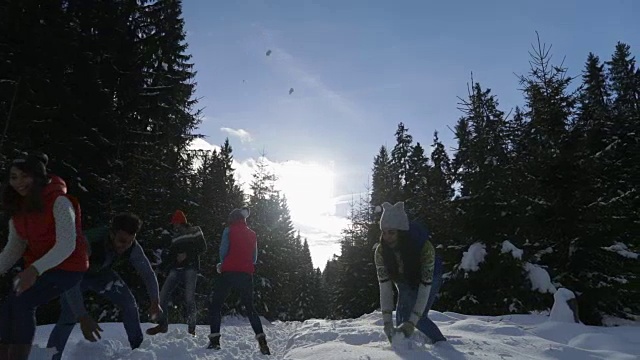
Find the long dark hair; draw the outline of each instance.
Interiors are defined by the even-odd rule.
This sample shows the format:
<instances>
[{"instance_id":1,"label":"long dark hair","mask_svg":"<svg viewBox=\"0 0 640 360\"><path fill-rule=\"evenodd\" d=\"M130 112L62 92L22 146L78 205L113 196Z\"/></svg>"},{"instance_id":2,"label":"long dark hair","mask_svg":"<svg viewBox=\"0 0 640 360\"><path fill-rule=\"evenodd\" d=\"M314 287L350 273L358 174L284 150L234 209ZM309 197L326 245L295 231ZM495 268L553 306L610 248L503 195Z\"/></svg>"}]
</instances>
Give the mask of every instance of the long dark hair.
<instances>
[{"instance_id":1,"label":"long dark hair","mask_svg":"<svg viewBox=\"0 0 640 360\"><path fill-rule=\"evenodd\" d=\"M42 192L46 184L46 180L34 175L27 167L24 163L13 163L9 168L6 175L6 181L2 190L2 206L6 214L11 217L23 211L26 212L39 212L43 211L44 205L43 203ZM33 184L28 194L24 197L19 194L10 184L10 173L12 168L14 167L26 173L34 179Z\"/></svg>"},{"instance_id":2,"label":"long dark hair","mask_svg":"<svg viewBox=\"0 0 640 360\"><path fill-rule=\"evenodd\" d=\"M420 261L420 250L413 244L408 231L402 230L398 230L398 241L395 249L390 247L384 242L382 234L380 238L380 246L382 246L382 253L384 264L389 274L392 281L397 282L406 282L413 287L417 287L420 282L420 270L421 266ZM396 259L395 252L399 251L404 267L403 275L399 271L399 265Z\"/></svg>"}]
</instances>

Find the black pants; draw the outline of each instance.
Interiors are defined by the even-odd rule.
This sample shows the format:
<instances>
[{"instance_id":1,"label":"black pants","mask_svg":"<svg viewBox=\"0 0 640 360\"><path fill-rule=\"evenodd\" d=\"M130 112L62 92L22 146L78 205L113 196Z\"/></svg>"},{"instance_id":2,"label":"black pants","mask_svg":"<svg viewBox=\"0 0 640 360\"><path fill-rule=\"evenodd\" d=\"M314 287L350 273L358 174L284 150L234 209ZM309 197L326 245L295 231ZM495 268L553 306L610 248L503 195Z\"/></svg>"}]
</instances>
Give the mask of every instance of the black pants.
<instances>
[{"instance_id":1,"label":"black pants","mask_svg":"<svg viewBox=\"0 0 640 360\"><path fill-rule=\"evenodd\" d=\"M224 272L219 281L215 284L210 306L210 326L211 334L219 334L221 322L221 308L232 289L237 291L240 297L242 303L245 307L248 313L248 317L252 327L256 335L263 333L263 328L253 302L253 278L252 274L240 272Z\"/></svg>"}]
</instances>

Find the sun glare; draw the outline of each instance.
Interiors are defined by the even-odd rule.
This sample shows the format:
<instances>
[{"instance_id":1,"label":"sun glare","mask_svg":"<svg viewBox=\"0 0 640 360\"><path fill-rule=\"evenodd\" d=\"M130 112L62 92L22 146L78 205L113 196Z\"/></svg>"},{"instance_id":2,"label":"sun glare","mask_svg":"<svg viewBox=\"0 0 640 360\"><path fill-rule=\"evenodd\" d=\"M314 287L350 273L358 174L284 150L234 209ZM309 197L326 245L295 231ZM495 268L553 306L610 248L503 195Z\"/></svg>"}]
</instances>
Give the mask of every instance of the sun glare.
<instances>
[{"instance_id":1,"label":"sun glare","mask_svg":"<svg viewBox=\"0 0 640 360\"><path fill-rule=\"evenodd\" d=\"M329 167L313 163L305 163L291 161L279 164L280 168L276 171L278 178L276 185L283 193L286 196L291 215L294 220L305 222L322 216L331 215L335 212L335 205L333 201L334 196L333 192L334 172Z\"/></svg>"}]
</instances>

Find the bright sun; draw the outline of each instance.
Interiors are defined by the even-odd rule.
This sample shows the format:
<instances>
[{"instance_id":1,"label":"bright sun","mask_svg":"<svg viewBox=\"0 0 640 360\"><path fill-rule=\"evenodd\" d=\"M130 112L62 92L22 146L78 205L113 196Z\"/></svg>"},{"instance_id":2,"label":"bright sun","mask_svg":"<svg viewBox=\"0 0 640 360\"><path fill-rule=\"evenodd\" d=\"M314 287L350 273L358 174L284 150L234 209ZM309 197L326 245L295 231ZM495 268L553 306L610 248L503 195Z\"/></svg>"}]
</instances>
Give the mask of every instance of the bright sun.
<instances>
[{"instance_id":1,"label":"bright sun","mask_svg":"<svg viewBox=\"0 0 640 360\"><path fill-rule=\"evenodd\" d=\"M286 196L291 215L294 220L305 222L319 217L333 214L335 210L333 187L334 177L334 172L329 167L313 163L304 163L293 161L277 164L278 168L276 171L278 178L276 185Z\"/></svg>"}]
</instances>

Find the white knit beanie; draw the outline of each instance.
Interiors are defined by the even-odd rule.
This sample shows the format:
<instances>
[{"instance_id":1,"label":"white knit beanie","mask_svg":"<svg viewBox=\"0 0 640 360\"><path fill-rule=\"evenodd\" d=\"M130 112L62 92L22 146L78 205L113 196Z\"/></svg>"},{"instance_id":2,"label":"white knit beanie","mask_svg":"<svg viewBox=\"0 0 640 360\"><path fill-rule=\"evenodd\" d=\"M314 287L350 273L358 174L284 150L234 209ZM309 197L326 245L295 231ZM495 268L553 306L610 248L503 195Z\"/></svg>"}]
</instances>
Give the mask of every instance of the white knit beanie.
<instances>
[{"instance_id":1,"label":"white knit beanie","mask_svg":"<svg viewBox=\"0 0 640 360\"><path fill-rule=\"evenodd\" d=\"M409 230L409 222L408 217L404 209L404 202L398 202L392 206L389 202L384 202L382 205L383 212L380 221L380 226L381 230L388 230L392 229L403 230Z\"/></svg>"},{"instance_id":2,"label":"white knit beanie","mask_svg":"<svg viewBox=\"0 0 640 360\"><path fill-rule=\"evenodd\" d=\"M227 222L230 223L235 222L235 221L243 218L245 219L249 217L250 213L250 212L249 208L245 207L241 208L237 208L232 210L229 215L228 218Z\"/></svg>"}]
</instances>

